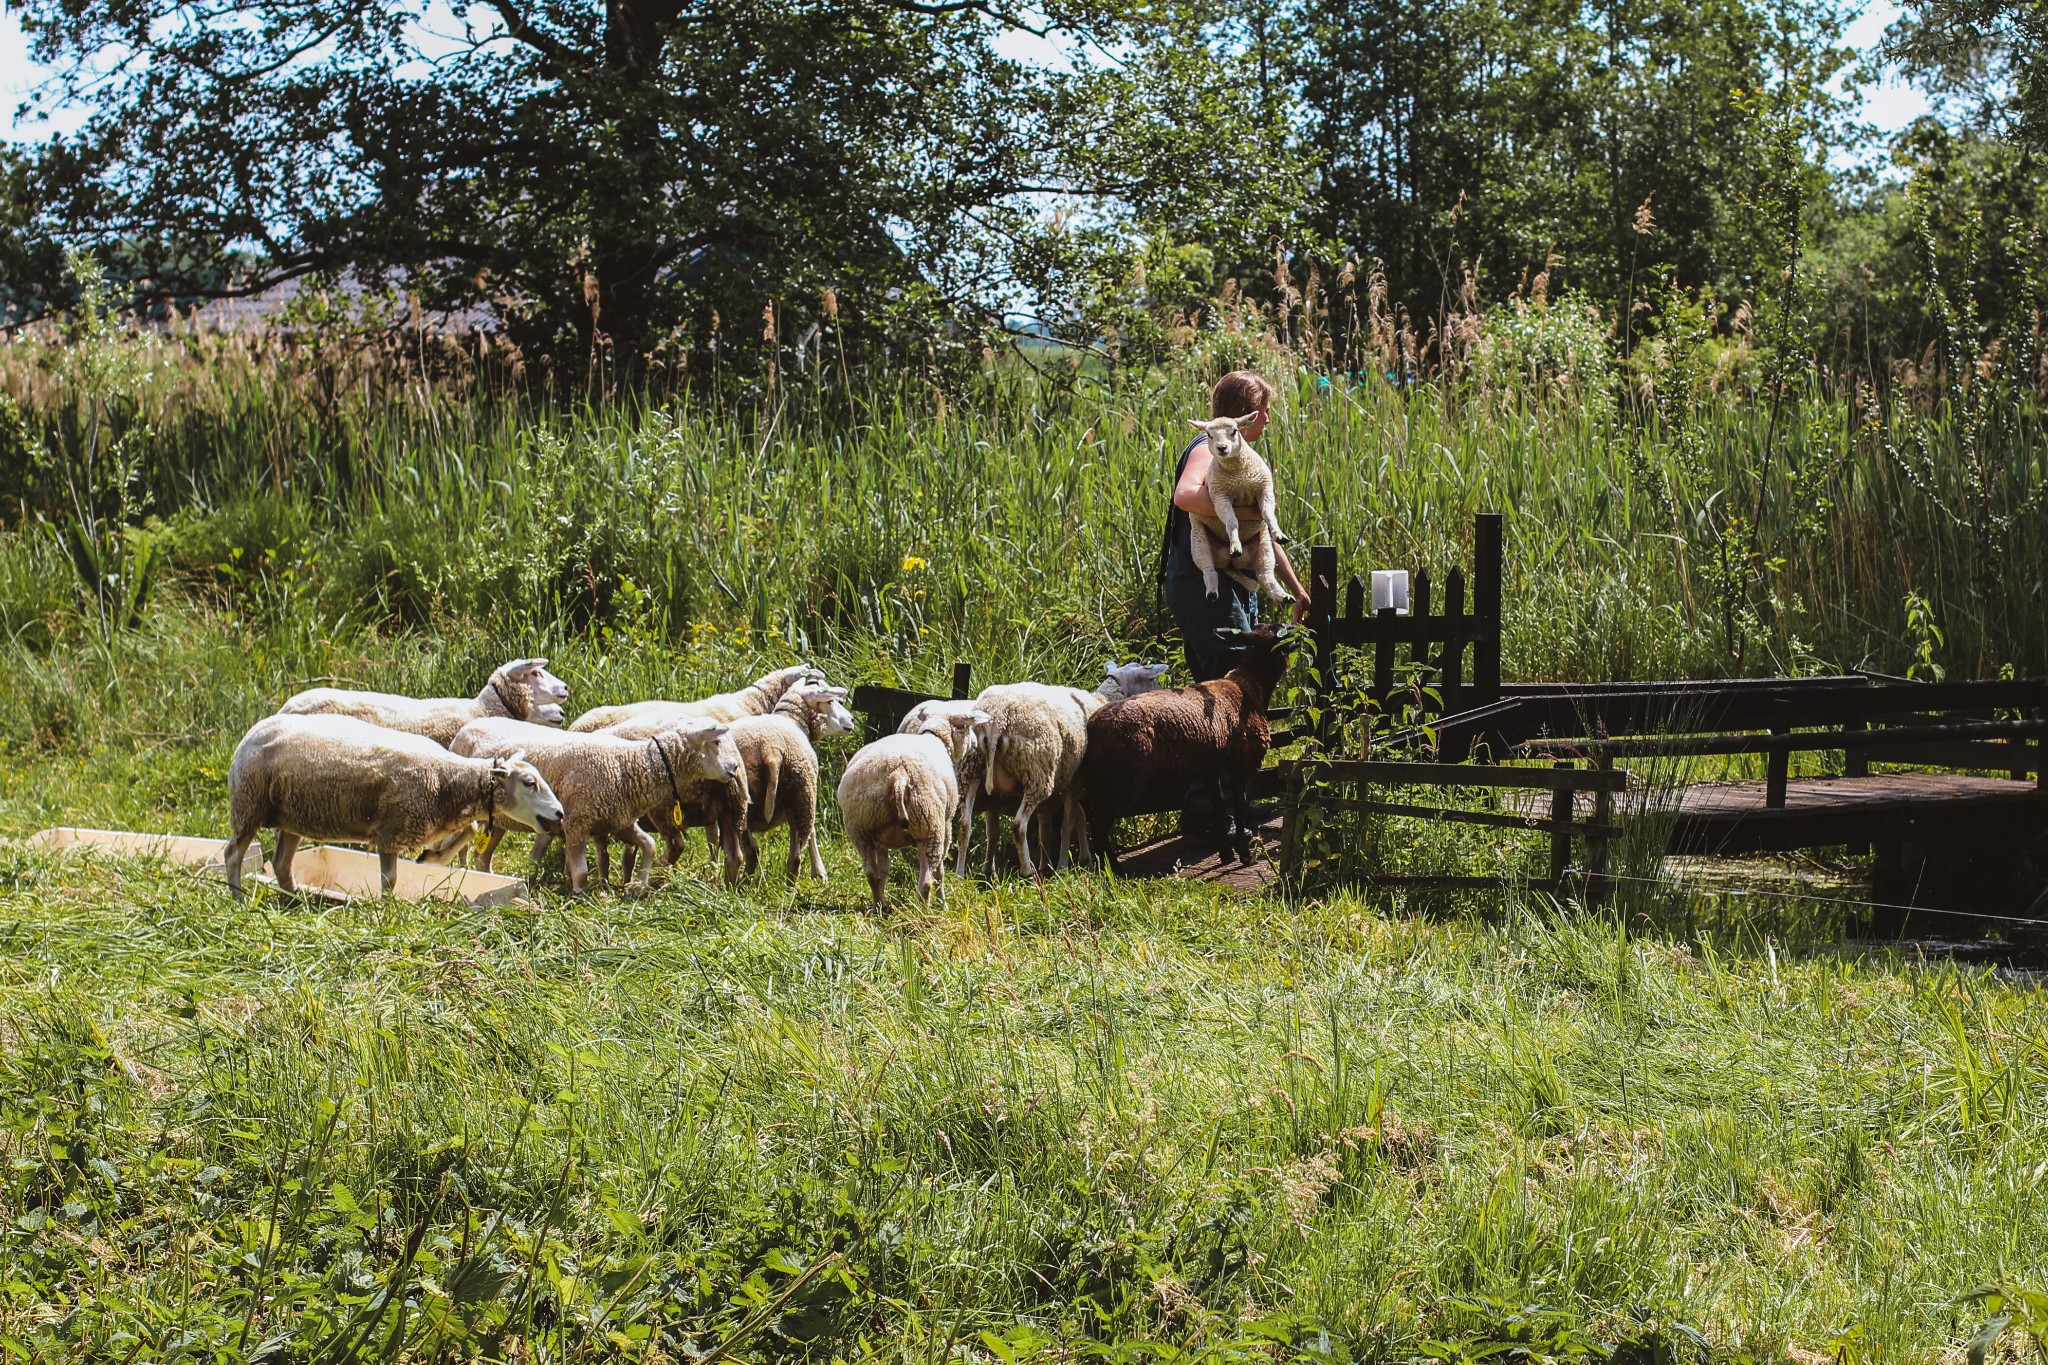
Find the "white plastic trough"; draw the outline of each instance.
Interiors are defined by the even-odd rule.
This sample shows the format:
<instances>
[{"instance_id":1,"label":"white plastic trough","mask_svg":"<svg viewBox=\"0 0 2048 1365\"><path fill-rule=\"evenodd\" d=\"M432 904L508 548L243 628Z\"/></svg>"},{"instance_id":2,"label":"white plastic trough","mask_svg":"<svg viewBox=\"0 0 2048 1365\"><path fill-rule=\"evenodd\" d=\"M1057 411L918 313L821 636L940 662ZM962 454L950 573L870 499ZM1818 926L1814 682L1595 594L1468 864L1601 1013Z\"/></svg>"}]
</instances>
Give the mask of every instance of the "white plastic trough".
<instances>
[{"instance_id":1,"label":"white plastic trough","mask_svg":"<svg viewBox=\"0 0 2048 1365\"><path fill-rule=\"evenodd\" d=\"M26 841L30 846L56 850L87 849L124 856L161 858L223 876L225 840L140 832L58 827L35 832ZM399 859L392 895L411 900L432 899L459 901L481 909L524 899L529 888L523 879ZM326 845L301 846L292 863L297 888L338 902L381 895L380 861L374 853ZM274 885L275 878L263 871L264 859L253 844L244 856L244 877Z\"/></svg>"}]
</instances>

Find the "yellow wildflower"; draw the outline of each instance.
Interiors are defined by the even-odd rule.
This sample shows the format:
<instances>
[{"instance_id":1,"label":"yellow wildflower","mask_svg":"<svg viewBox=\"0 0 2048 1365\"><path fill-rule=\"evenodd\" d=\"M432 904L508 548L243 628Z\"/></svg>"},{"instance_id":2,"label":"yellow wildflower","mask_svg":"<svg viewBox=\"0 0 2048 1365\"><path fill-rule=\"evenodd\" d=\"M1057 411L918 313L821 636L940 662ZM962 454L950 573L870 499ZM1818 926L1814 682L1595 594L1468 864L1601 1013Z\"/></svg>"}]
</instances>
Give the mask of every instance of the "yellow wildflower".
<instances>
[{"instance_id":1,"label":"yellow wildflower","mask_svg":"<svg viewBox=\"0 0 2048 1365\"><path fill-rule=\"evenodd\" d=\"M912 555L908 555L903 558L901 567L904 572L911 572L926 569L927 561L923 558Z\"/></svg>"}]
</instances>

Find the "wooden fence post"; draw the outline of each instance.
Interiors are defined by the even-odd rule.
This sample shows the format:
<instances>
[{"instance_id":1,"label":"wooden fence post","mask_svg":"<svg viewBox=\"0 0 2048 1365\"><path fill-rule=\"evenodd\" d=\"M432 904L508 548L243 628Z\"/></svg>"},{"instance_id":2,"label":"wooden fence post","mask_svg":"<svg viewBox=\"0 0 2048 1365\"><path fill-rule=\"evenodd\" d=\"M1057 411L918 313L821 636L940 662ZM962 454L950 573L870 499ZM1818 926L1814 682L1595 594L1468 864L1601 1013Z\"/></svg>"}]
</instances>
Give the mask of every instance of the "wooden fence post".
<instances>
[{"instance_id":1,"label":"wooden fence post","mask_svg":"<svg viewBox=\"0 0 2048 1365\"><path fill-rule=\"evenodd\" d=\"M1465 581L1461 568L1453 566L1445 579L1445 613L1446 639L1439 657L1440 682L1443 714L1454 715L1466 709L1463 693L1463 673L1465 598Z\"/></svg>"},{"instance_id":2,"label":"wooden fence post","mask_svg":"<svg viewBox=\"0 0 2048 1365\"><path fill-rule=\"evenodd\" d=\"M1333 623L1337 604L1337 558L1335 546L1315 544L1310 551L1309 613L1306 623L1313 633L1312 694L1323 713L1317 727L1319 737L1327 741L1333 732L1334 717L1332 701L1335 692Z\"/></svg>"},{"instance_id":3,"label":"wooden fence post","mask_svg":"<svg viewBox=\"0 0 2048 1365\"><path fill-rule=\"evenodd\" d=\"M1766 807L1770 809L1782 809L1786 806L1789 771L1790 748L1786 746L1774 746L1768 755L1767 768ZM1774 736L1788 736L1792 730L1786 715L1790 712L1790 702L1781 698L1772 706L1773 716L1768 732Z\"/></svg>"},{"instance_id":4,"label":"wooden fence post","mask_svg":"<svg viewBox=\"0 0 2048 1365\"><path fill-rule=\"evenodd\" d=\"M1594 794L1592 819L1594 827L1587 832L1587 904L1596 906L1605 898L1611 888L1607 878L1609 847L1608 827L1612 824L1613 806L1613 792L1603 784ZM1593 762L1595 770L1605 773L1612 772L1615 765L1612 755L1603 753Z\"/></svg>"},{"instance_id":5,"label":"wooden fence post","mask_svg":"<svg viewBox=\"0 0 2048 1365\"><path fill-rule=\"evenodd\" d=\"M1475 517L1474 539L1473 612L1478 633L1474 643L1473 706L1487 705L1499 699L1502 619L1503 517L1498 513L1481 513Z\"/></svg>"},{"instance_id":6,"label":"wooden fence post","mask_svg":"<svg viewBox=\"0 0 2048 1365\"><path fill-rule=\"evenodd\" d=\"M1570 786L1560 785L1553 789L1550 814L1554 825L1551 838L1550 882L1554 890L1561 894L1570 863L1571 843L1570 826L1575 814L1574 794ZM1571 771L1575 765L1569 761L1560 761L1554 764L1554 768L1561 771Z\"/></svg>"},{"instance_id":7,"label":"wooden fence post","mask_svg":"<svg viewBox=\"0 0 2048 1365\"><path fill-rule=\"evenodd\" d=\"M971 663L964 661L956 661L953 666L951 695L953 700L968 700L971 696Z\"/></svg>"}]
</instances>

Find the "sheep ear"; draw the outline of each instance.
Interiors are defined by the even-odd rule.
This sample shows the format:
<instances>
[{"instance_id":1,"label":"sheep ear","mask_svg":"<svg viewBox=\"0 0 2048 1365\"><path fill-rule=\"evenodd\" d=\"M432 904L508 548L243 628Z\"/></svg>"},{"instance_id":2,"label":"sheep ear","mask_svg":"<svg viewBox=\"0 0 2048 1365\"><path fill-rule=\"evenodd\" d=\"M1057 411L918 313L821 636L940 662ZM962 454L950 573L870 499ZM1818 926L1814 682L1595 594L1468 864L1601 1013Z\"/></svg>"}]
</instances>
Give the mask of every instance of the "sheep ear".
<instances>
[{"instance_id":1,"label":"sheep ear","mask_svg":"<svg viewBox=\"0 0 2048 1365\"><path fill-rule=\"evenodd\" d=\"M517 659L507 665L505 671L510 678L523 679L545 667L548 660L544 658Z\"/></svg>"},{"instance_id":2,"label":"sheep ear","mask_svg":"<svg viewBox=\"0 0 2048 1365\"><path fill-rule=\"evenodd\" d=\"M1199 430L1208 430L1208 422L1193 419L1187 419L1188 425L1192 428Z\"/></svg>"}]
</instances>

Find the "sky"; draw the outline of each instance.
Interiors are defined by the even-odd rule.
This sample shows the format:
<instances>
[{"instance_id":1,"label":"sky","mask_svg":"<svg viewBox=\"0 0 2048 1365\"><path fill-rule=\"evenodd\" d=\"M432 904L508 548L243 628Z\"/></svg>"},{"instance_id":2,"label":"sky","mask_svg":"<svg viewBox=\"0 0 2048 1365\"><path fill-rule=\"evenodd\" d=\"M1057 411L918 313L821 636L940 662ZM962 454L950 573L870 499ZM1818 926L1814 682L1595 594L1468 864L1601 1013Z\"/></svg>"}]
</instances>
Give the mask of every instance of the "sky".
<instances>
[{"instance_id":1,"label":"sky","mask_svg":"<svg viewBox=\"0 0 2048 1365\"><path fill-rule=\"evenodd\" d=\"M17 107L45 73L29 56L13 7L0 0L0 139L36 138L53 129L61 130L76 126L82 116L76 112L58 115L47 122L16 120ZM1926 96L1891 75L1866 93L1866 118L1883 133L1903 127L1929 108ZM1849 44L1863 51L1872 51L1899 10L1896 0L1871 0L1847 32ZM1021 59L1059 60L1058 48L1020 32L1007 37L1001 46L1006 55Z\"/></svg>"}]
</instances>

